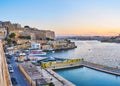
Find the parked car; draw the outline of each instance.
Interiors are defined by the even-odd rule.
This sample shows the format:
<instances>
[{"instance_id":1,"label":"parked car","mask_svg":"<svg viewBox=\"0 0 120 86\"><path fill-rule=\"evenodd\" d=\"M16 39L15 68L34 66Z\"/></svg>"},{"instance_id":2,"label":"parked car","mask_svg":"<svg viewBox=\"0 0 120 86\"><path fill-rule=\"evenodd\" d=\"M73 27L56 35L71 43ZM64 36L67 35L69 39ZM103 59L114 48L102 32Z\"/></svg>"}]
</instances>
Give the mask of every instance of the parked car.
<instances>
[{"instance_id":1,"label":"parked car","mask_svg":"<svg viewBox=\"0 0 120 86\"><path fill-rule=\"evenodd\" d=\"M12 66L10 67L8 67L10 73L13 73L14 71Z\"/></svg>"},{"instance_id":2,"label":"parked car","mask_svg":"<svg viewBox=\"0 0 120 86\"><path fill-rule=\"evenodd\" d=\"M12 77L11 80L11 81L13 85L13 86L18 84L16 78Z\"/></svg>"},{"instance_id":3,"label":"parked car","mask_svg":"<svg viewBox=\"0 0 120 86\"><path fill-rule=\"evenodd\" d=\"M11 59L13 57L11 55L7 54L6 55L5 54L6 58Z\"/></svg>"},{"instance_id":4,"label":"parked car","mask_svg":"<svg viewBox=\"0 0 120 86\"><path fill-rule=\"evenodd\" d=\"M9 64L11 63L9 59L6 59L8 65Z\"/></svg>"},{"instance_id":5,"label":"parked car","mask_svg":"<svg viewBox=\"0 0 120 86\"><path fill-rule=\"evenodd\" d=\"M11 63L10 65L9 63L8 67L12 67Z\"/></svg>"}]
</instances>

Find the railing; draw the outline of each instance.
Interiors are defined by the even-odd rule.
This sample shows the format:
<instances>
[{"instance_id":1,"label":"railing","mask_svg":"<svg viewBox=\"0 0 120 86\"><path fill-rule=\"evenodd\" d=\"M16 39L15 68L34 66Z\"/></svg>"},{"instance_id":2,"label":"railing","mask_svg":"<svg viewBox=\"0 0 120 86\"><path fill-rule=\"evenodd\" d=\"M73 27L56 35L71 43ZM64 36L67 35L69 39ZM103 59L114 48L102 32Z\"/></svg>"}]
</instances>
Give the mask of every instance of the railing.
<instances>
[{"instance_id":1,"label":"railing","mask_svg":"<svg viewBox=\"0 0 120 86\"><path fill-rule=\"evenodd\" d=\"M8 68L6 60L4 53L2 42L0 39L0 86L12 86L11 79L10 81L10 76L8 70Z\"/></svg>"}]
</instances>

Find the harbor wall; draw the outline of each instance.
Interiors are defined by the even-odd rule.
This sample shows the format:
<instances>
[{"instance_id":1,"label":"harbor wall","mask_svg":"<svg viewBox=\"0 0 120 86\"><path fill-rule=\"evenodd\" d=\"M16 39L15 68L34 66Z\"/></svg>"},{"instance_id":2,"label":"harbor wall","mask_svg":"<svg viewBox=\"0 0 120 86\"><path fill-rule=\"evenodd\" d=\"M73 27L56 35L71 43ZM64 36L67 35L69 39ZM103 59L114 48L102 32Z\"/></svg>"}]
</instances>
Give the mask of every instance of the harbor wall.
<instances>
[{"instance_id":1,"label":"harbor wall","mask_svg":"<svg viewBox=\"0 0 120 86\"><path fill-rule=\"evenodd\" d=\"M18 63L18 67L23 74L26 78L31 86L36 86L36 84L35 83L25 71L23 67L19 64Z\"/></svg>"},{"instance_id":2,"label":"harbor wall","mask_svg":"<svg viewBox=\"0 0 120 86\"><path fill-rule=\"evenodd\" d=\"M12 86L12 85L9 72L8 70L8 66L6 60L6 58L4 52L2 41L0 39L0 86Z\"/></svg>"}]
</instances>

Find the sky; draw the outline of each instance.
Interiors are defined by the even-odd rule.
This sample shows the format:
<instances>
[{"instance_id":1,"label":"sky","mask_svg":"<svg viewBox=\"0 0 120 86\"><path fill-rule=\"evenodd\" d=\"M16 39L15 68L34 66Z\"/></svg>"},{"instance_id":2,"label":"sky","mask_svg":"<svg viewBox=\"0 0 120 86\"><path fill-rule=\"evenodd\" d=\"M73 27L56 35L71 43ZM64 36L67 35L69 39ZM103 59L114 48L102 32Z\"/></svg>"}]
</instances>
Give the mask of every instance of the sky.
<instances>
[{"instance_id":1,"label":"sky","mask_svg":"<svg viewBox=\"0 0 120 86\"><path fill-rule=\"evenodd\" d=\"M46 30L50 30L55 31L56 35L101 35L99 36L108 35L116 35L120 34L120 0L0 0L0 21L10 21L13 23L19 23L23 26L28 25L32 27L35 27L39 29Z\"/></svg>"}]
</instances>

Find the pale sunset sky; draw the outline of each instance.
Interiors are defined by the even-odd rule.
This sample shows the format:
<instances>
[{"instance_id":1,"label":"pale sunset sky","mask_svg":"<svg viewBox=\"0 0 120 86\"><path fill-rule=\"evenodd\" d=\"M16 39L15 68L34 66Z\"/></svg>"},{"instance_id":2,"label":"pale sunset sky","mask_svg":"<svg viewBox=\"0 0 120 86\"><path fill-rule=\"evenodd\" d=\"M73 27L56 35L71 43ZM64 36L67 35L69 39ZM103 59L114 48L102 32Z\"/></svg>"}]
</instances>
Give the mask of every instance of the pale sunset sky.
<instances>
[{"instance_id":1,"label":"pale sunset sky","mask_svg":"<svg viewBox=\"0 0 120 86\"><path fill-rule=\"evenodd\" d=\"M120 34L120 0L0 0L0 21L10 21L13 23L20 23L22 26L27 25L41 29L46 30L51 30L55 31L56 35L116 35Z\"/></svg>"}]
</instances>

